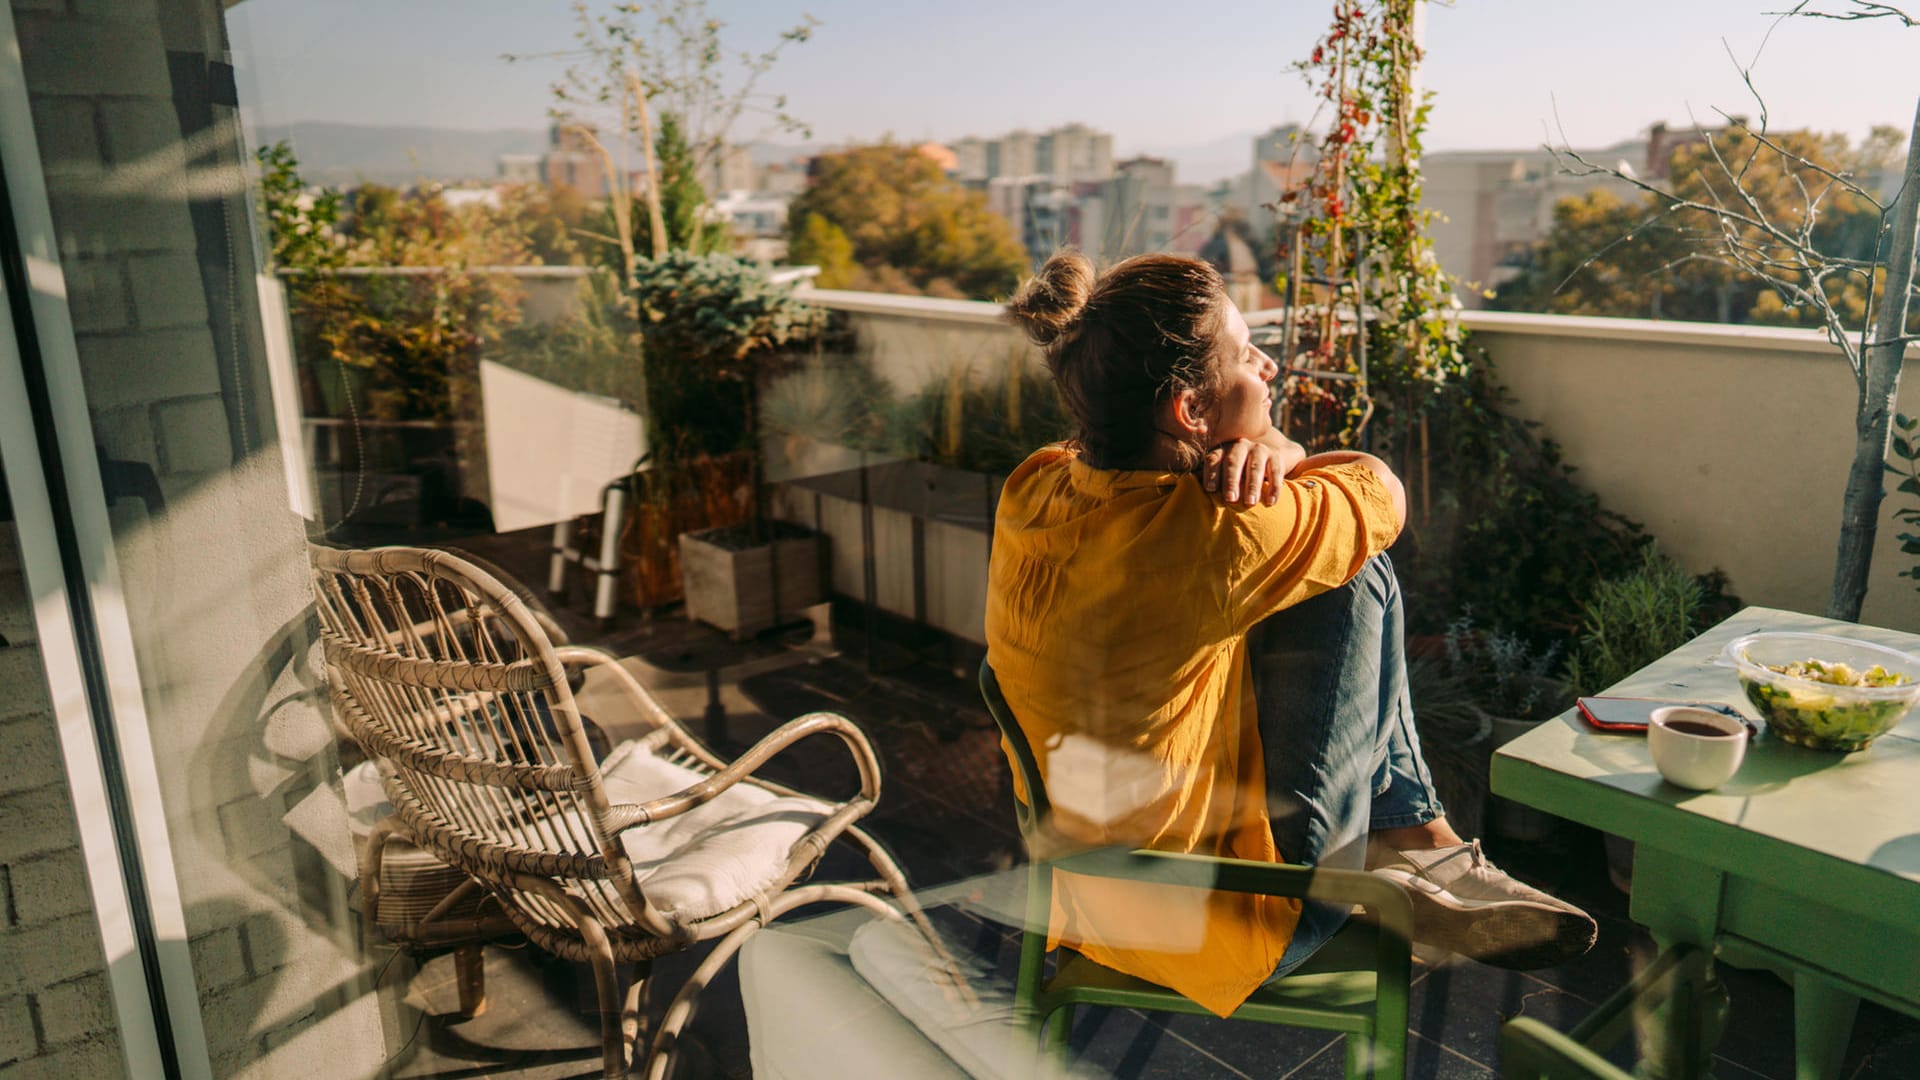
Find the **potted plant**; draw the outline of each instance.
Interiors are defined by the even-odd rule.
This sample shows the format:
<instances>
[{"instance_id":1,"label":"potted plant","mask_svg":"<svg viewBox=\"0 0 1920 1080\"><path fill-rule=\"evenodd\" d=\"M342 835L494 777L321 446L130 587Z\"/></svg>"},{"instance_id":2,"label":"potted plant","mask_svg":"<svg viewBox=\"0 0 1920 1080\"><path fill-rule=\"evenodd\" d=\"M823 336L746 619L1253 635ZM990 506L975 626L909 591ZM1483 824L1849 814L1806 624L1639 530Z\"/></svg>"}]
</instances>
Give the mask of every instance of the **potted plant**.
<instances>
[{"instance_id":1,"label":"potted plant","mask_svg":"<svg viewBox=\"0 0 1920 1080\"><path fill-rule=\"evenodd\" d=\"M733 495L745 520L678 536L680 567L689 615L743 638L774 626L783 614L822 601L819 537L792 524L770 521L760 512L760 463L757 428L760 380L792 362L788 349L811 339L825 325L822 312L796 300L788 287L771 283L759 268L729 256L672 252L636 264L631 289L643 339L650 442L654 462L716 477L728 474L713 461L730 456L741 464L741 482L714 496Z\"/></svg>"},{"instance_id":2,"label":"potted plant","mask_svg":"<svg viewBox=\"0 0 1920 1080\"><path fill-rule=\"evenodd\" d=\"M1690 640L1715 612L1730 613L1739 603L1725 596L1725 577L1717 571L1703 578L1690 575L1650 542L1642 551L1640 564L1630 574L1598 583L1583 603L1580 636L1568 660L1568 684L1578 697L1602 693ZM1621 891L1630 891L1633 855L1632 842L1604 833L1610 878Z\"/></svg>"},{"instance_id":3,"label":"potted plant","mask_svg":"<svg viewBox=\"0 0 1920 1080\"><path fill-rule=\"evenodd\" d=\"M1453 670L1446 657L1436 651L1430 654L1415 652L1408 658L1409 691L1422 752L1450 824L1463 838L1477 838L1483 834L1488 793L1492 726L1486 714L1476 706L1473 686L1467 678Z\"/></svg>"},{"instance_id":4,"label":"potted plant","mask_svg":"<svg viewBox=\"0 0 1920 1080\"><path fill-rule=\"evenodd\" d=\"M1484 719L1490 734L1490 749L1496 749L1563 710L1571 699L1564 684L1554 674L1563 651L1557 642L1541 649L1513 631L1476 628L1470 609L1450 623L1443 641L1447 671L1465 684L1472 699L1471 708ZM1512 840L1542 840L1552 831L1552 817L1509 800L1493 796L1487 811L1488 830Z\"/></svg>"}]
</instances>

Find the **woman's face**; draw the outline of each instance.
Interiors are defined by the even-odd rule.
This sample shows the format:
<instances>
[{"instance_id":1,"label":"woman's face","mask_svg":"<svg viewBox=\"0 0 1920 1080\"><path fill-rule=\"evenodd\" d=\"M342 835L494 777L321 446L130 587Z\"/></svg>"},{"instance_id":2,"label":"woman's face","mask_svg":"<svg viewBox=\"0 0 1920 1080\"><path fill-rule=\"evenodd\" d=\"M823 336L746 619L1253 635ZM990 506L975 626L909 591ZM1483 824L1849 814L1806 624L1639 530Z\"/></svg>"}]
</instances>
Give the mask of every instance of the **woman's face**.
<instances>
[{"instance_id":1,"label":"woman's face","mask_svg":"<svg viewBox=\"0 0 1920 1080\"><path fill-rule=\"evenodd\" d=\"M1219 392L1208 419L1208 441L1217 445L1237 439L1258 439L1271 431L1272 383L1279 373L1277 362L1251 344L1249 329L1243 316L1231 302L1224 302L1223 333L1226 339Z\"/></svg>"}]
</instances>

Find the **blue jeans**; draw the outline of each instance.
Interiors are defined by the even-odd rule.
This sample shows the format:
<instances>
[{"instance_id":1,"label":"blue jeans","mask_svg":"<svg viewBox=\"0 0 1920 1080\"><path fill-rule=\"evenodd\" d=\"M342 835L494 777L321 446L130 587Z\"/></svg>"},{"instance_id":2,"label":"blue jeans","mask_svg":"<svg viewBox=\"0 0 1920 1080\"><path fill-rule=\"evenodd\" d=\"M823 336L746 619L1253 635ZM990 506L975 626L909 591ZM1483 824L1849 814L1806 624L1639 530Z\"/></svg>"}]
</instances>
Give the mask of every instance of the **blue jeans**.
<instances>
[{"instance_id":1,"label":"blue jeans","mask_svg":"<svg viewBox=\"0 0 1920 1080\"><path fill-rule=\"evenodd\" d=\"M1370 831L1428 823L1444 813L1420 750L1409 697L1401 591L1389 559L1383 554L1372 558L1351 583L1267 617L1252 630L1249 641L1265 766L1269 814L1277 849L1285 862L1363 870ZM1273 977L1292 971L1344 925L1351 907L1307 900L1298 927Z\"/></svg>"}]
</instances>

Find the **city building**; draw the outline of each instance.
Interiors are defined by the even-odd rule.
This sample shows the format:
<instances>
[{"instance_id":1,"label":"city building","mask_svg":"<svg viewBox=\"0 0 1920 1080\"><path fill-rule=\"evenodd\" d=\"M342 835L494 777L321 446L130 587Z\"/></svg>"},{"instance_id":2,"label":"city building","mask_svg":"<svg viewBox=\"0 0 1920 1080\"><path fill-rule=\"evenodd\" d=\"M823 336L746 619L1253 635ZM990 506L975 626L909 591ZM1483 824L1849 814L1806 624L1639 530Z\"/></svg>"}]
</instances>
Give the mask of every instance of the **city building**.
<instances>
[{"instance_id":1,"label":"city building","mask_svg":"<svg viewBox=\"0 0 1920 1080\"><path fill-rule=\"evenodd\" d=\"M1113 136L1080 123L1070 123L1036 134L1022 129L991 138L968 136L948 144L955 161L950 170L957 180L978 185L996 179L1019 179L1041 175L1066 184L1106 181L1114 176Z\"/></svg>"},{"instance_id":2,"label":"city building","mask_svg":"<svg viewBox=\"0 0 1920 1080\"><path fill-rule=\"evenodd\" d=\"M1039 173L1039 138L1026 130L1016 130L986 143L986 179L1034 175Z\"/></svg>"},{"instance_id":3,"label":"city building","mask_svg":"<svg viewBox=\"0 0 1920 1080\"><path fill-rule=\"evenodd\" d=\"M540 158L540 180L552 188L567 187L589 198L604 198L610 189L606 155L596 146L597 132L592 126L555 123L549 131L550 147Z\"/></svg>"},{"instance_id":4,"label":"city building","mask_svg":"<svg viewBox=\"0 0 1920 1080\"><path fill-rule=\"evenodd\" d=\"M1103 181L1112 177L1114 170L1112 135L1074 122L1045 132L1039 138L1037 152L1037 172L1067 183Z\"/></svg>"},{"instance_id":5,"label":"city building","mask_svg":"<svg viewBox=\"0 0 1920 1080\"><path fill-rule=\"evenodd\" d=\"M711 198L725 192L756 192L761 189L760 170L754 161L750 148L743 145L721 147L707 163L700 182Z\"/></svg>"},{"instance_id":6,"label":"city building","mask_svg":"<svg viewBox=\"0 0 1920 1080\"><path fill-rule=\"evenodd\" d=\"M949 145L956 157L955 178L963 182L984 182L989 178L987 168L987 152L988 140L970 136L955 141Z\"/></svg>"},{"instance_id":7,"label":"city building","mask_svg":"<svg viewBox=\"0 0 1920 1080\"><path fill-rule=\"evenodd\" d=\"M1213 230L1208 226L1209 200L1204 186L1177 184L1174 163L1164 158L1141 156L1117 162L1113 179L1102 185L1103 216L1099 250L1104 258L1118 258L1145 252L1162 251L1195 256Z\"/></svg>"},{"instance_id":8,"label":"city building","mask_svg":"<svg viewBox=\"0 0 1920 1080\"><path fill-rule=\"evenodd\" d=\"M503 183L522 184L539 184L543 182L541 172L541 154L511 154L500 157L498 163L498 177Z\"/></svg>"}]
</instances>

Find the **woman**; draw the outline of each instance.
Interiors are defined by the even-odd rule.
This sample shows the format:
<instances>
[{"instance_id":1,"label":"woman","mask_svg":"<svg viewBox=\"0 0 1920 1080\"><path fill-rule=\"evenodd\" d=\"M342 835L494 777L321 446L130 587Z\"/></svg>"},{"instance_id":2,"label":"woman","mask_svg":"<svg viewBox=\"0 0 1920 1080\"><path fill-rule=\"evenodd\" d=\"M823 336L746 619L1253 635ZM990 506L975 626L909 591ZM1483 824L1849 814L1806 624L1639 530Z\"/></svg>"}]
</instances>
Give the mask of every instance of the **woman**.
<instances>
[{"instance_id":1,"label":"woman","mask_svg":"<svg viewBox=\"0 0 1920 1080\"><path fill-rule=\"evenodd\" d=\"M1596 927L1584 912L1508 878L1449 827L1420 754L1408 704L1399 587L1384 553L1406 517L1402 485L1380 459L1349 451L1310 456L1270 425L1275 362L1250 344L1248 327L1208 264L1168 255L1135 256L1097 277L1085 257L1069 252L1053 257L1009 304L1009 313L1044 350L1057 385L1080 427L1076 441L1039 450L1008 478L996 518L987 613L988 659L1038 758L1055 811L1053 829L1068 841L1376 870L1406 886L1415 904L1417 936L1489 962L1522 968L1555 963L1590 948ZM1322 904L1068 877L1057 888L1052 934L1098 962L1180 991L1220 1015L1228 1014L1264 981L1293 969L1338 929L1348 913Z\"/></svg>"}]
</instances>

